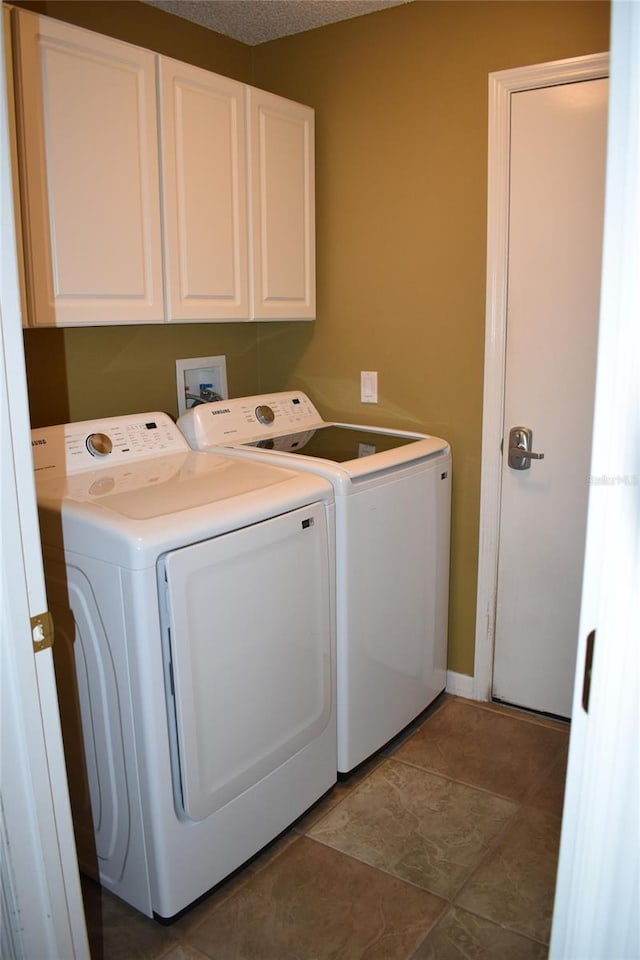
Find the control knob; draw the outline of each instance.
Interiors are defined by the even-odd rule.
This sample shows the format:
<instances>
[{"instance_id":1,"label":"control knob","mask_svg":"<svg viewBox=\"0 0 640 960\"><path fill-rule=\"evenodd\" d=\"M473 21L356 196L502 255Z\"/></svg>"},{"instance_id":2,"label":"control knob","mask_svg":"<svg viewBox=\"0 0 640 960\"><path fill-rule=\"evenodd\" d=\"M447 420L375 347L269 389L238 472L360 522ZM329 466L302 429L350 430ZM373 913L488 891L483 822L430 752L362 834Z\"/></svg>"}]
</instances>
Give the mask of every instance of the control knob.
<instances>
[{"instance_id":1,"label":"control knob","mask_svg":"<svg viewBox=\"0 0 640 960\"><path fill-rule=\"evenodd\" d=\"M95 457L105 457L111 454L113 445L109 436L103 433L98 432L89 435L86 440L86 447L90 454Z\"/></svg>"},{"instance_id":2,"label":"control knob","mask_svg":"<svg viewBox=\"0 0 640 960\"><path fill-rule=\"evenodd\" d=\"M257 419L261 424L266 425L272 424L275 418L275 414L272 408L264 403L256 407L255 412Z\"/></svg>"}]
</instances>

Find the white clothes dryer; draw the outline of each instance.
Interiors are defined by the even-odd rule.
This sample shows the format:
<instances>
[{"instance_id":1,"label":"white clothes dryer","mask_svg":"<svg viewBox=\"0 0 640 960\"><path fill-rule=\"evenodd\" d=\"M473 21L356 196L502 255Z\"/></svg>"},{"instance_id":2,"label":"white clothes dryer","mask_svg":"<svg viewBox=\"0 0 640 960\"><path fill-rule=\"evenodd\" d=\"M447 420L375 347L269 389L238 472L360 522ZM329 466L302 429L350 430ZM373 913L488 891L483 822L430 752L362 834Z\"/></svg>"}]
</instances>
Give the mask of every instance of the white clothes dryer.
<instances>
[{"instance_id":1,"label":"white clothes dryer","mask_svg":"<svg viewBox=\"0 0 640 960\"><path fill-rule=\"evenodd\" d=\"M253 459L294 468L328 478L335 489L336 505L338 772L347 773L378 750L420 714L446 687L451 488L451 452L447 441L427 435L391 429L324 421L308 397L299 391L230 399L192 407L177 422L193 449Z\"/></svg>"},{"instance_id":2,"label":"white clothes dryer","mask_svg":"<svg viewBox=\"0 0 640 960\"><path fill-rule=\"evenodd\" d=\"M272 840L332 786L336 778L334 547L334 498L332 485L320 477L264 463L193 453L174 423L161 412L36 429L32 435L47 591L56 631L54 647L62 724L80 864L110 890L146 915L170 920Z\"/></svg>"}]
</instances>

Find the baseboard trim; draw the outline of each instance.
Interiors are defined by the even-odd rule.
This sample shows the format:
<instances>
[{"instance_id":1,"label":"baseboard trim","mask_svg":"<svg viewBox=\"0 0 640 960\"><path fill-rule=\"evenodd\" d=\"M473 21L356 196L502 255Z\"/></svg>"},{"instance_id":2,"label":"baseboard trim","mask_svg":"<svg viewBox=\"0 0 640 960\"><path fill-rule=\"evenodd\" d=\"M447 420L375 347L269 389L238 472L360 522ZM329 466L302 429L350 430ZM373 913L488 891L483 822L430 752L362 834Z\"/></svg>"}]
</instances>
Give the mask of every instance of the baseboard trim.
<instances>
[{"instance_id":1,"label":"baseboard trim","mask_svg":"<svg viewBox=\"0 0 640 960\"><path fill-rule=\"evenodd\" d=\"M474 699L474 677L457 673L447 670L446 692L451 694L469 699Z\"/></svg>"}]
</instances>

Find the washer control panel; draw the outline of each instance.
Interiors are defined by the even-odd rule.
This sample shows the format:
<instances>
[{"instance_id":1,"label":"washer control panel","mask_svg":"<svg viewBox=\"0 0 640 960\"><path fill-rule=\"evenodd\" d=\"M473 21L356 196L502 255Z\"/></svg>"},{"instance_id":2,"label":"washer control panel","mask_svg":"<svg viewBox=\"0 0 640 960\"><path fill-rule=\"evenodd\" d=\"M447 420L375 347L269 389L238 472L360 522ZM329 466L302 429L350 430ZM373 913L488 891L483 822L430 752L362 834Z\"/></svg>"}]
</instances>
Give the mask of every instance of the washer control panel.
<instances>
[{"instance_id":1,"label":"washer control panel","mask_svg":"<svg viewBox=\"0 0 640 960\"><path fill-rule=\"evenodd\" d=\"M298 390L258 396L227 399L190 408L178 421L179 427L191 445L197 449L210 446L251 442L316 429L325 424L316 408L306 395Z\"/></svg>"},{"instance_id":2,"label":"washer control panel","mask_svg":"<svg viewBox=\"0 0 640 960\"><path fill-rule=\"evenodd\" d=\"M154 412L148 414L124 416L101 420L80 422L36 429L32 430L32 447L36 474L45 472L51 476L72 474L81 470L98 469L108 465L120 464L182 451L190 449L184 438L169 416L163 413Z\"/></svg>"}]
</instances>

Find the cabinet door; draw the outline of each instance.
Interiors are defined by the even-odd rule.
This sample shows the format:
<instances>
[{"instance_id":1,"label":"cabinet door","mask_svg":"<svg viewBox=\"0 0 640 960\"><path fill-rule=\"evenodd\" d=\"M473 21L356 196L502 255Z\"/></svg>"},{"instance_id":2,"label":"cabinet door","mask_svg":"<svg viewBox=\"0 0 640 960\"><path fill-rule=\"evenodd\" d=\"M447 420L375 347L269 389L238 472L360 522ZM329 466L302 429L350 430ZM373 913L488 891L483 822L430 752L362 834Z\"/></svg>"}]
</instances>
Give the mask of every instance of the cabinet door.
<instances>
[{"instance_id":1,"label":"cabinet door","mask_svg":"<svg viewBox=\"0 0 640 960\"><path fill-rule=\"evenodd\" d=\"M249 309L247 266L245 109L243 84L190 65L160 57L159 61L160 77L164 242L168 320L249 320Z\"/></svg>"},{"instance_id":2,"label":"cabinet door","mask_svg":"<svg viewBox=\"0 0 640 960\"><path fill-rule=\"evenodd\" d=\"M314 111L310 108L254 88L247 88L249 119L249 140L251 183L252 283L252 316L257 320L280 319L313 319L315 315L315 189L314 166Z\"/></svg>"},{"instance_id":3,"label":"cabinet door","mask_svg":"<svg viewBox=\"0 0 640 960\"><path fill-rule=\"evenodd\" d=\"M17 74L22 190L30 325L39 326L153 322L163 320L163 311L154 55L145 50L43 17L17 11L18 51Z\"/></svg>"}]
</instances>

